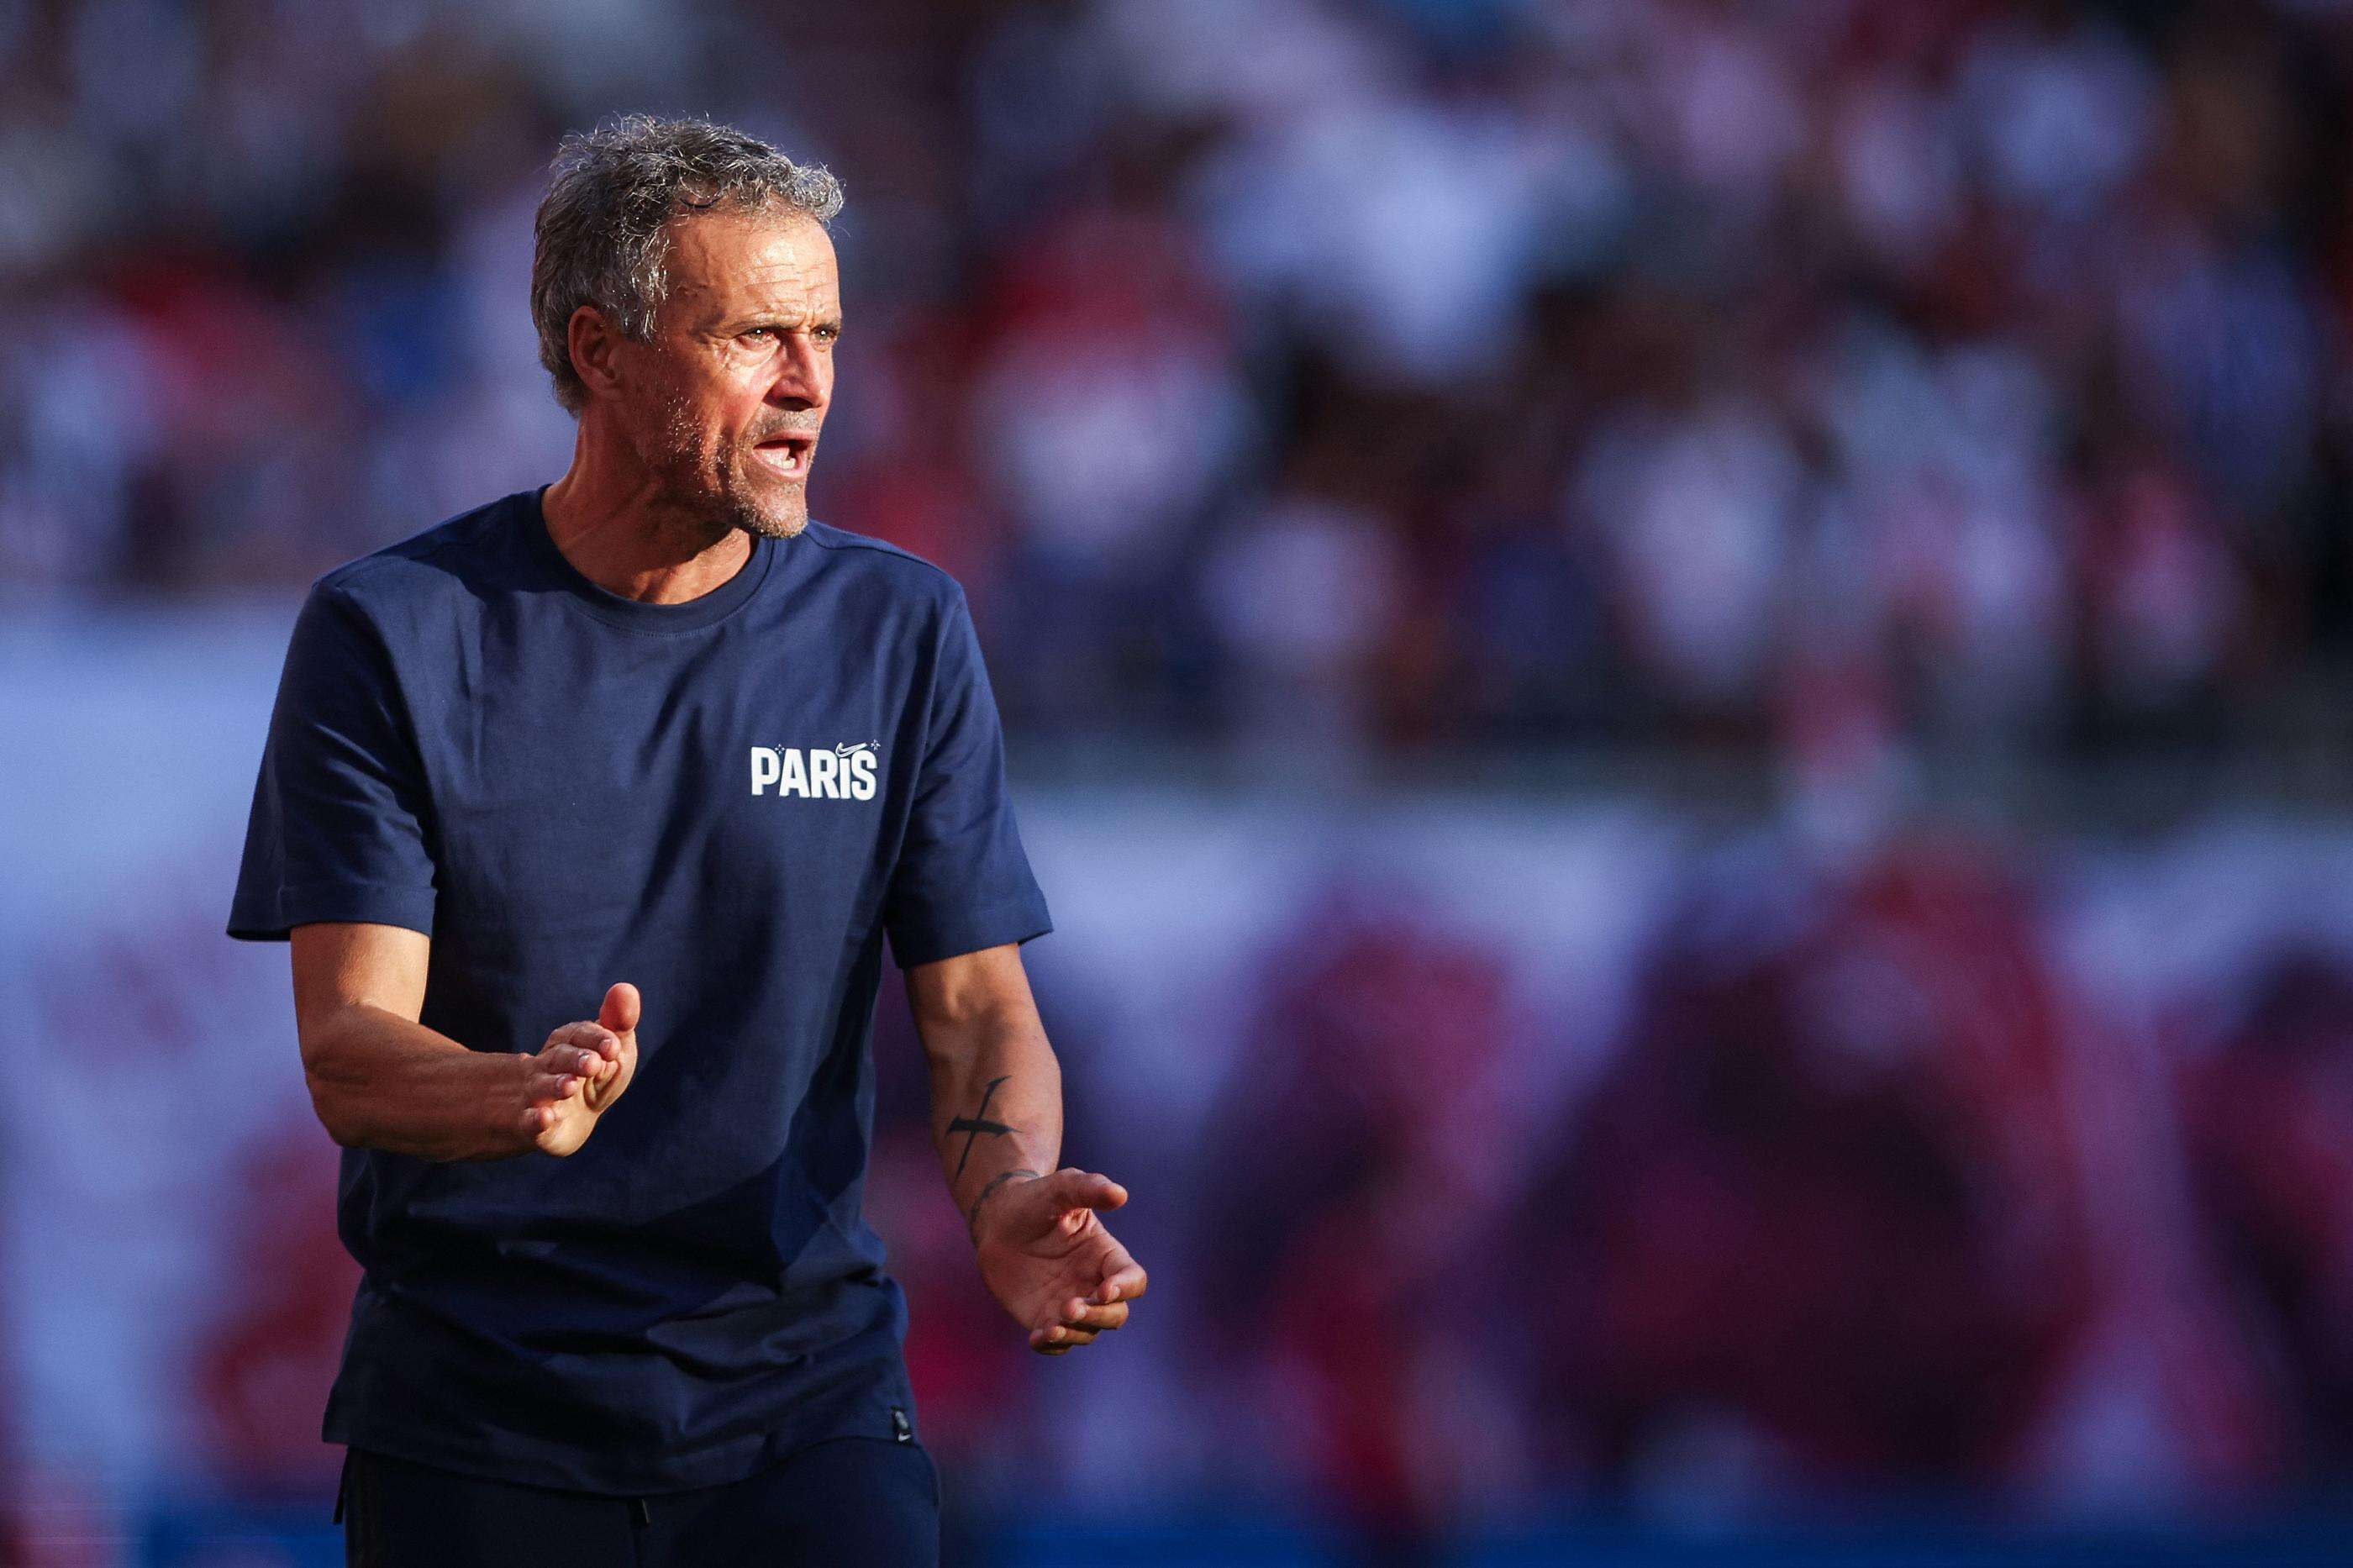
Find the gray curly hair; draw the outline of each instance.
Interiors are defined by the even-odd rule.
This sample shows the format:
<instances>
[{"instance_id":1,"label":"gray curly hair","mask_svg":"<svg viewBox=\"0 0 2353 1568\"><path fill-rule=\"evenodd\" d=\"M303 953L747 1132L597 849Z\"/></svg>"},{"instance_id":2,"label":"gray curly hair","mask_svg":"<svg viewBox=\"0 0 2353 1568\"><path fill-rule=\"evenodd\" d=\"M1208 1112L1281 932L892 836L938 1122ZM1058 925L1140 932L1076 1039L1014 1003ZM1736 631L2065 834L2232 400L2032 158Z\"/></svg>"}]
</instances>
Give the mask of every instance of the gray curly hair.
<instances>
[{"instance_id":1,"label":"gray curly hair","mask_svg":"<svg viewBox=\"0 0 2353 1568\"><path fill-rule=\"evenodd\" d=\"M668 293L669 221L677 216L724 207L745 212L790 209L827 225L843 205L839 179L821 165L799 163L747 133L699 119L665 120L634 113L562 139L554 163L554 178L535 214L532 298L542 362L553 379L556 399L575 415L586 402L586 391L569 358L568 322L580 305L596 305L628 337L644 342L651 334L657 308Z\"/></svg>"}]
</instances>

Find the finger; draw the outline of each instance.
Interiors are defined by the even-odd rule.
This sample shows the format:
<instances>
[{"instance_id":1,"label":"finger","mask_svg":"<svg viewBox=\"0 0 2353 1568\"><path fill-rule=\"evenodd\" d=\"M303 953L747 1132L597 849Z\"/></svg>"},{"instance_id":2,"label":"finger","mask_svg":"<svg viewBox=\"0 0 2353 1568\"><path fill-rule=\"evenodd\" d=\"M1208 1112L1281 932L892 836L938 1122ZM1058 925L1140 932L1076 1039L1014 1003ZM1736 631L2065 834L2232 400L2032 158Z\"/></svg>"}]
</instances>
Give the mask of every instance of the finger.
<instances>
[{"instance_id":1,"label":"finger","mask_svg":"<svg viewBox=\"0 0 2353 1568\"><path fill-rule=\"evenodd\" d=\"M1114 1330L1123 1325L1128 1316L1129 1307L1125 1302L1092 1306L1080 1298L1074 1297L1065 1302L1061 1319L1065 1325L1097 1330Z\"/></svg>"},{"instance_id":2,"label":"finger","mask_svg":"<svg viewBox=\"0 0 2353 1568\"><path fill-rule=\"evenodd\" d=\"M579 1075L565 1073L542 1073L533 1078L527 1097L534 1103L557 1101L569 1098L578 1090L585 1081Z\"/></svg>"},{"instance_id":3,"label":"finger","mask_svg":"<svg viewBox=\"0 0 2353 1568\"><path fill-rule=\"evenodd\" d=\"M1095 1294L1094 1300L1100 1303L1133 1300L1145 1295L1148 1283L1148 1274L1123 1248L1115 1248L1106 1260L1103 1282Z\"/></svg>"},{"instance_id":4,"label":"finger","mask_svg":"<svg viewBox=\"0 0 2353 1568\"><path fill-rule=\"evenodd\" d=\"M1073 1168L1066 1168L1054 1173L1049 1195L1060 1209L1068 1210L1080 1208L1112 1209L1124 1204L1128 1194L1121 1184L1102 1174Z\"/></svg>"},{"instance_id":5,"label":"finger","mask_svg":"<svg viewBox=\"0 0 2353 1568\"><path fill-rule=\"evenodd\" d=\"M622 981L608 987L600 1009L598 1024L617 1035L632 1033L638 1026L641 1016L641 998L637 986Z\"/></svg>"},{"instance_id":6,"label":"finger","mask_svg":"<svg viewBox=\"0 0 2353 1568\"><path fill-rule=\"evenodd\" d=\"M1066 1350L1074 1346L1091 1342L1095 1336L1093 1331L1055 1324L1031 1333L1030 1342L1033 1348L1050 1350L1058 1349Z\"/></svg>"},{"instance_id":7,"label":"finger","mask_svg":"<svg viewBox=\"0 0 2353 1568\"><path fill-rule=\"evenodd\" d=\"M563 1046L586 1051L604 1060L616 1062L619 1061L623 1047L619 1037L602 1025L584 1021L566 1025L550 1037L550 1047Z\"/></svg>"},{"instance_id":8,"label":"finger","mask_svg":"<svg viewBox=\"0 0 2353 1568\"><path fill-rule=\"evenodd\" d=\"M543 1071L554 1074L575 1073L585 1076L592 1076L607 1064L606 1058L593 1050L575 1046L551 1044L541 1054L541 1067Z\"/></svg>"}]
</instances>

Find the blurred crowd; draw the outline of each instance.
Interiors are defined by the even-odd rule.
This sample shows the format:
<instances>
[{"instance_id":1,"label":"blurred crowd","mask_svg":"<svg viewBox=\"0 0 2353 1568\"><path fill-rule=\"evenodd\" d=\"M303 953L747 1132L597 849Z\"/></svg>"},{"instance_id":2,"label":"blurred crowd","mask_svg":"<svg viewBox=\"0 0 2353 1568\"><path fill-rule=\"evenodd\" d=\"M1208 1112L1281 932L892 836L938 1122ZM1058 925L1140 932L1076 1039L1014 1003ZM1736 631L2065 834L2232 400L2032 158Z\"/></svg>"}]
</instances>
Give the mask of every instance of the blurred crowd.
<instances>
[{"instance_id":1,"label":"blurred crowd","mask_svg":"<svg viewBox=\"0 0 2353 1568\"><path fill-rule=\"evenodd\" d=\"M1598 973L1565 993L1470 910L1504 900L1341 885L1301 889L1280 937L1252 960L1239 1035L1179 1157L1154 1160L1144 1117L1075 1104L1070 1147L1147 1168L1167 1233L1145 1233L1175 1291L1170 1401L1195 1433L1187 1483L1208 1491L1292 1489L1398 1547L1542 1500L1580 1517L1644 1521L1846 1517L1955 1501L2009 1521L2179 1520L2325 1505L2353 1489L2353 903L2327 894L2293 913L2264 905L2320 880L2292 864L2319 846L2152 857L2109 889L2075 854L1937 829L1841 865L1773 835L1677 858L1622 954L1623 1005L1594 1007ZM966 1473L986 1476L1006 1417L1043 1393L1004 1351L953 1247L902 1251L930 1376L972 1391L935 1413ZM2167 898L2187 893L2241 909L2192 942L2160 934ZM1057 1026L1084 1073L1092 1044L1082 1005ZM882 1121L920 1142L920 1100L885 1100Z\"/></svg>"},{"instance_id":2,"label":"blurred crowd","mask_svg":"<svg viewBox=\"0 0 2353 1568\"><path fill-rule=\"evenodd\" d=\"M11 600L297 588L324 568L562 469L570 431L536 364L525 301L531 215L560 132L624 108L711 114L828 163L846 179L843 376L812 495L818 516L932 556L971 587L1008 711L1031 731L1274 737L1380 752L1628 738L1863 757L1906 741L2066 750L2243 739L2312 700L2352 634L2353 8L2328 0L2093 5L2035 0L936 0L827 6L343 0L29 0L0 14L0 579Z\"/></svg>"},{"instance_id":3,"label":"blurred crowd","mask_svg":"<svg viewBox=\"0 0 2353 1568\"><path fill-rule=\"evenodd\" d=\"M1154 1269L1162 1321L1076 1387L1040 1378L1002 1331L939 1192L917 1043L894 997L880 1023L875 1202L914 1316L908 1347L932 1430L973 1498L1024 1496L1036 1454L1063 1455L1074 1508L1148 1508L1175 1497L1288 1498L1350 1521L1409 1562L1413 1543L1532 1510L1641 1522L1863 1517L1927 1503L2015 1522L2168 1521L2337 1504L2353 1487L2353 900L2331 890L2353 840L2172 846L2104 876L2083 849L1932 828L1843 862L1777 833L1619 865L1618 898L1639 910L1605 957L1501 887L1440 889L1364 865L1464 848L1429 819L1322 829L1356 873L1272 880L1274 936L1180 947L1161 971L1233 975L1229 1034L1187 1031L1184 1094L1140 1084L1152 1047L1110 998L1156 979L1039 949L1041 992L1071 1086L1065 1158L1138 1172L1134 1211L1113 1221ZM1127 1458L1090 1473L1076 1456L1113 1428ZM2201 921L2167 912L2185 895L2213 906Z\"/></svg>"}]
</instances>

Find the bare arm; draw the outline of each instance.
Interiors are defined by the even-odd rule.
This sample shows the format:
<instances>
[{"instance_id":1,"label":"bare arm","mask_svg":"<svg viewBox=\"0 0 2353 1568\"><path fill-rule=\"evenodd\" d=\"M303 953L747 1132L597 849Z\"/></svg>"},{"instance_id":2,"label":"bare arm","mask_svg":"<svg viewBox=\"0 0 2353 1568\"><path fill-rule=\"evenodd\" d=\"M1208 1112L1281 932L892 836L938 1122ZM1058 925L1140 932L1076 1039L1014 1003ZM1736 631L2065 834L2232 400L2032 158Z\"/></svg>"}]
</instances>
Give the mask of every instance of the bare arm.
<instances>
[{"instance_id":1,"label":"bare arm","mask_svg":"<svg viewBox=\"0 0 2353 1568\"><path fill-rule=\"evenodd\" d=\"M364 922L317 922L296 926L290 933L296 1017L306 1082L322 1123L339 1145L372 1147L445 1162L506 1158L535 1151L566 1154L585 1141L597 1115L619 1095L634 1068L638 1003L634 986L612 986L599 1021L566 1024L539 1053L478 1052L421 1024L430 938L404 927Z\"/></svg>"},{"instance_id":2,"label":"bare arm","mask_svg":"<svg viewBox=\"0 0 2353 1568\"><path fill-rule=\"evenodd\" d=\"M1018 1176L1039 1176L1054 1169L1061 1141L1062 1115L1060 1065L1048 1041L1016 947L1010 944L923 965L906 972L907 994L929 1062L933 1130L953 1197L976 1240L979 1212L1004 1182Z\"/></svg>"},{"instance_id":3,"label":"bare arm","mask_svg":"<svg viewBox=\"0 0 2353 1568\"><path fill-rule=\"evenodd\" d=\"M1125 1322L1131 1300L1144 1293L1147 1277L1096 1215L1126 1202L1125 1189L1101 1173L1057 1167L1062 1128L1060 1067L1043 1030L1016 945L1007 944L910 968L906 990L930 1066L933 1131L952 1194L966 1216L984 1280L1001 1305L1029 1331L1029 1346L1042 1353L1061 1353Z\"/></svg>"}]
</instances>

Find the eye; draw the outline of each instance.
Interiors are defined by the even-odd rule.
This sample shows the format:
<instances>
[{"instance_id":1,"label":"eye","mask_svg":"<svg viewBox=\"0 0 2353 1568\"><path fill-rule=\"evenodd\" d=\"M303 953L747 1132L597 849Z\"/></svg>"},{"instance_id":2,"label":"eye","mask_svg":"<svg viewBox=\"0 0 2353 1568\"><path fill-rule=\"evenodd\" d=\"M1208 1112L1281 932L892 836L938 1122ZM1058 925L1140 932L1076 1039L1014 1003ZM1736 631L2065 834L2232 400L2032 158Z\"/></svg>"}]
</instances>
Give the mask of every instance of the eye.
<instances>
[{"instance_id":1,"label":"eye","mask_svg":"<svg viewBox=\"0 0 2353 1568\"><path fill-rule=\"evenodd\" d=\"M814 334L826 342L830 343L836 341L839 334L839 329L828 325L818 327Z\"/></svg>"},{"instance_id":2,"label":"eye","mask_svg":"<svg viewBox=\"0 0 2353 1568\"><path fill-rule=\"evenodd\" d=\"M760 326L749 329L740 335L747 339L757 339L765 336L772 339L776 334L776 330L770 327Z\"/></svg>"}]
</instances>

